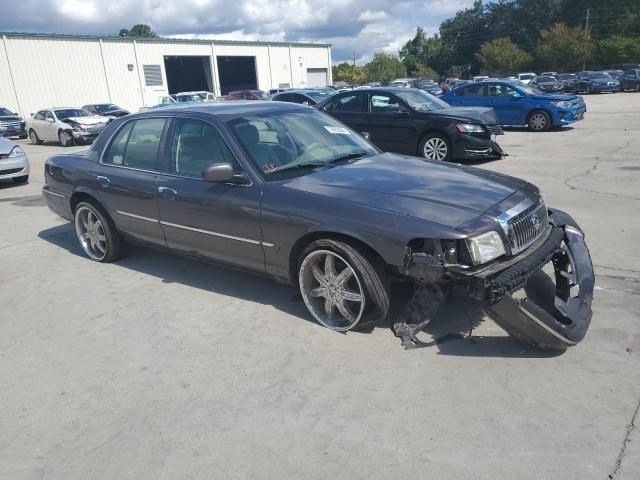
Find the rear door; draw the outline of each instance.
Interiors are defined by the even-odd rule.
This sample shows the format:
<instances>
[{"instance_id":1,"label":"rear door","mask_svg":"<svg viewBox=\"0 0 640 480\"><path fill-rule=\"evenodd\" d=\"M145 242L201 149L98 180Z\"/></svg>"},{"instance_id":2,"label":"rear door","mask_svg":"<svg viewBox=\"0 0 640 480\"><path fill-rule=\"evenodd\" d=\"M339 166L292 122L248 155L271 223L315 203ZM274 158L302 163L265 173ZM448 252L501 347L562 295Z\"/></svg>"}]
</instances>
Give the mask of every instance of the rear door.
<instances>
[{"instance_id":1,"label":"rear door","mask_svg":"<svg viewBox=\"0 0 640 480\"><path fill-rule=\"evenodd\" d=\"M358 132L363 132L368 131L368 122L366 116L366 110L367 96L363 91L346 93L338 96L324 106L322 110L346 124Z\"/></svg>"},{"instance_id":2,"label":"rear door","mask_svg":"<svg viewBox=\"0 0 640 480\"><path fill-rule=\"evenodd\" d=\"M159 217L157 201L158 195L157 187L159 158L167 153L163 140L167 122L166 118L146 118L128 122L121 127L106 149L101 160L100 172L96 179L107 207L110 211L118 229L143 240L164 245L164 235L159 223Z\"/></svg>"},{"instance_id":3,"label":"rear door","mask_svg":"<svg viewBox=\"0 0 640 480\"><path fill-rule=\"evenodd\" d=\"M201 172L212 163L231 163L239 174L245 172L215 124L197 119L184 118L173 120L169 135L169 152L157 185L159 193L158 204L161 224L169 247L258 271L264 271L264 256L262 248L260 218L260 201L261 187L249 181L245 183L216 183L204 181Z\"/></svg>"},{"instance_id":4,"label":"rear door","mask_svg":"<svg viewBox=\"0 0 640 480\"><path fill-rule=\"evenodd\" d=\"M417 138L414 119L410 110L394 95L382 92L370 92L368 96L367 113L368 126L366 130L370 133L370 141L384 151L411 154L415 155L417 150Z\"/></svg>"}]
</instances>

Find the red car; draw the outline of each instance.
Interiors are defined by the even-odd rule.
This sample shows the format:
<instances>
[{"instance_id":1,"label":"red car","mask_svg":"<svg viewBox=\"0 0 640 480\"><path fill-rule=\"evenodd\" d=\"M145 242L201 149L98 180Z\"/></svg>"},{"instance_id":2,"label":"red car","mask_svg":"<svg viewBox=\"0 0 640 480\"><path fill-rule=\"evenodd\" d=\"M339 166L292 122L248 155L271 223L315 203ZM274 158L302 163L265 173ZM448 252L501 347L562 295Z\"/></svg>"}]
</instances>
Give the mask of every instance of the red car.
<instances>
[{"instance_id":1,"label":"red car","mask_svg":"<svg viewBox=\"0 0 640 480\"><path fill-rule=\"evenodd\" d=\"M228 93L224 100L268 100L270 99L269 95L265 92L260 90L236 90Z\"/></svg>"}]
</instances>

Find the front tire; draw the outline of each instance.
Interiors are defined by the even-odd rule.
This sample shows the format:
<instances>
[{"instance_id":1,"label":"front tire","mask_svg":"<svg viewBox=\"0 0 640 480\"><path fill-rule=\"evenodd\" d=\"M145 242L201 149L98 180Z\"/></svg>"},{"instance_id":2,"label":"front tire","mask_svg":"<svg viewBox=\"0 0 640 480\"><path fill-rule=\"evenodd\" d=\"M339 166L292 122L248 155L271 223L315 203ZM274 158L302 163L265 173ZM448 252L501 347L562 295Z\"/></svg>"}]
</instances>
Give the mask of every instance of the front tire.
<instances>
[{"instance_id":1,"label":"front tire","mask_svg":"<svg viewBox=\"0 0 640 480\"><path fill-rule=\"evenodd\" d=\"M638 93L640 92L640 82L639 82L637 83L636 84L634 90L637 94Z\"/></svg>"},{"instance_id":2,"label":"front tire","mask_svg":"<svg viewBox=\"0 0 640 480\"><path fill-rule=\"evenodd\" d=\"M320 324L334 331L343 332L355 329L362 330L373 328L388 315L389 307L389 293L382 267L368 254L343 242L327 239L313 242L305 249L300 257L298 273L298 279L301 295L308 310Z\"/></svg>"},{"instance_id":3,"label":"front tire","mask_svg":"<svg viewBox=\"0 0 640 480\"><path fill-rule=\"evenodd\" d=\"M535 110L530 113L528 119L528 128L532 131L542 131L549 130L552 126L550 117L548 113L542 110Z\"/></svg>"},{"instance_id":4,"label":"front tire","mask_svg":"<svg viewBox=\"0 0 640 480\"><path fill-rule=\"evenodd\" d=\"M29 132L29 136L30 140L33 145L38 145L42 144L42 140L40 140L35 130L31 129Z\"/></svg>"},{"instance_id":5,"label":"front tire","mask_svg":"<svg viewBox=\"0 0 640 480\"><path fill-rule=\"evenodd\" d=\"M73 140L72 135L68 132L64 130L60 130L58 134L59 141L61 145L61 146L65 147L69 146L73 144Z\"/></svg>"},{"instance_id":6,"label":"front tire","mask_svg":"<svg viewBox=\"0 0 640 480\"><path fill-rule=\"evenodd\" d=\"M447 138L443 135L433 133L435 134L429 134L424 137L420 143L419 148L419 155L420 155L427 159L437 161L449 161L452 157L452 148Z\"/></svg>"},{"instance_id":7,"label":"front tire","mask_svg":"<svg viewBox=\"0 0 640 480\"><path fill-rule=\"evenodd\" d=\"M77 238L85 254L92 260L104 263L110 263L120 258L126 254L126 245L124 240L116 229L112 221L102 208L99 208L88 202L82 202L77 205L74 214L74 224Z\"/></svg>"}]
</instances>

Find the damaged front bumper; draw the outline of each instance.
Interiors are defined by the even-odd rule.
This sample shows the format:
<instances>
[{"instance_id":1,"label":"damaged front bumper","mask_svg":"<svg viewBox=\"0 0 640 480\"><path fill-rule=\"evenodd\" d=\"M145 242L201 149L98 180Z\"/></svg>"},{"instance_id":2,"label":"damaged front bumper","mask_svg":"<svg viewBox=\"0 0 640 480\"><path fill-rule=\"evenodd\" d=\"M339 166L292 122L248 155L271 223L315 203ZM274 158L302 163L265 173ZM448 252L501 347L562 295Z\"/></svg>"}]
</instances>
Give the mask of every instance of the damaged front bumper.
<instances>
[{"instance_id":1,"label":"damaged front bumper","mask_svg":"<svg viewBox=\"0 0 640 480\"><path fill-rule=\"evenodd\" d=\"M529 344L545 349L565 349L581 341L587 332L592 316L591 308L595 279L591 258L581 229L569 215L559 210L549 210L549 223L548 232L526 250L517 256L474 271L464 271L447 268L445 251L432 256L413 257L405 271L419 283L431 283L445 278L431 278L425 273L438 271L434 268L444 260L445 275L464 291L466 296L481 303L488 314L510 334ZM541 273L546 264L553 267L553 273L548 276Z\"/></svg>"}]
</instances>

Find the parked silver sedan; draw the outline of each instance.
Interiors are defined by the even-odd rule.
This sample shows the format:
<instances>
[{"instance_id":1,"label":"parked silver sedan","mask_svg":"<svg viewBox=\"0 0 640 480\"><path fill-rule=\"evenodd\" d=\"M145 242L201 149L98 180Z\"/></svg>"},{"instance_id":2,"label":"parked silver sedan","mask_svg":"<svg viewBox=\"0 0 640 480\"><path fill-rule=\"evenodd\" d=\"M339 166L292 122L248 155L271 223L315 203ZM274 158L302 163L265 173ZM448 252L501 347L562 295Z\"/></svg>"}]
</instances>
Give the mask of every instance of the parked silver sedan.
<instances>
[{"instance_id":1,"label":"parked silver sedan","mask_svg":"<svg viewBox=\"0 0 640 480\"><path fill-rule=\"evenodd\" d=\"M28 157L21 147L14 142L5 138L0 137L0 180L5 179L12 179L17 183L24 183L28 181L30 169Z\"/></svg>"}]
</instances>

